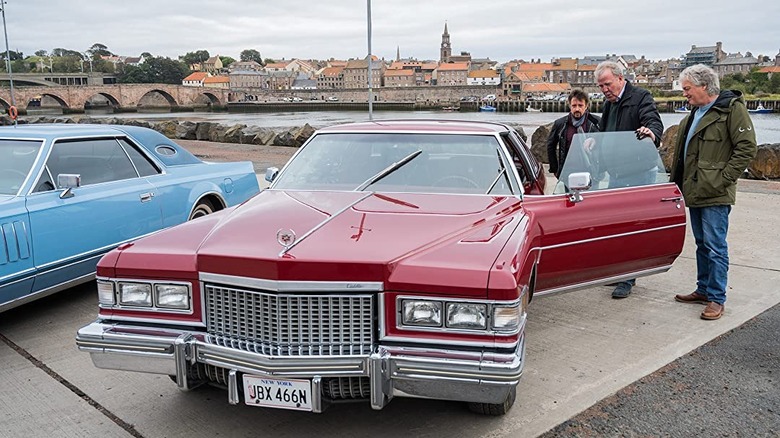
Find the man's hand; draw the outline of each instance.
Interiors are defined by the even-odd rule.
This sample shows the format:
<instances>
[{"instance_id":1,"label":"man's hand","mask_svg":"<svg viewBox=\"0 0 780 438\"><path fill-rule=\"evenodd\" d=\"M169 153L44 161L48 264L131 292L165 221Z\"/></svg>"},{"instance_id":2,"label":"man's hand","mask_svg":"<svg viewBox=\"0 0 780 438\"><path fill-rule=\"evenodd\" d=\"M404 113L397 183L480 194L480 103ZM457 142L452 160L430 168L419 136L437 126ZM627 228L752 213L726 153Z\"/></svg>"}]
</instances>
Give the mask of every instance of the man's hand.
<instances>
[{"instance_id":1,"label":"man's hand","mask_svg":"<svg viewBox=\"0 0 780 438\"><path fill-rule=\"evenodd\" d=\"M653 141L653 142L657 141L654 134L649 128L642 126L635 131L638 139L640 140L646 137L650 137Z\"/></svg>"},{"instance_id":2,"label":"man's hand","mask_svg":"<svg viewBox=\"0 0 780 438\"><path fill-rule=\"evenodd\" d=\"M588 138L584 140L583 146L584 150L588 152L591 152L595 146L596 142L593 138Z\"/></svg>"}]
</instances>

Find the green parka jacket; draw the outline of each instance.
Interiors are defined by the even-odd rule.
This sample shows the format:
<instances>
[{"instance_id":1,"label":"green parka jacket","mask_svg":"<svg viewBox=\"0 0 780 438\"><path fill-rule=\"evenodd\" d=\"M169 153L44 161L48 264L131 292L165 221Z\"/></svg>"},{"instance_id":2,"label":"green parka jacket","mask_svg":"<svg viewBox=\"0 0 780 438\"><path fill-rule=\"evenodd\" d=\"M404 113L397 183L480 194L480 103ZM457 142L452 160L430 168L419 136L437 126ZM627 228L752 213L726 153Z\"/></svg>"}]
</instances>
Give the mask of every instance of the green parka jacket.
<instances>
[{"instance_id":1,"label":"green parka jacket","mask_svg":"<svg viewBox=\"0 0 780 438\"><path fill-rule=\"evenodd\" d=\"M680 187L688 207L704 207L718 205L734 205L736 198L736 186L737 180L755 156L757 151L755 131L740 91L721 91L714 104L699 122L688 146L686 157L681 157L696 108L680 122L671 174L671 180Z\"/></svg>"}]
</instances>

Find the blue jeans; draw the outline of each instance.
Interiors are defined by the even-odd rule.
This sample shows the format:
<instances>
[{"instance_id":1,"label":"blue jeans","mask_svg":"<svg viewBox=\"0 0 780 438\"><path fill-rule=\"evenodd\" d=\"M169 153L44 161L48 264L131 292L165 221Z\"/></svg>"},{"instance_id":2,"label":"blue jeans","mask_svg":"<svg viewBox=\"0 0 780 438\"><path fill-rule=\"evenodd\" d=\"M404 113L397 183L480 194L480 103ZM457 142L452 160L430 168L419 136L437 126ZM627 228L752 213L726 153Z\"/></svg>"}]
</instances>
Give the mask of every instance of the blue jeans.
<instances>
[{"instance_id":1,"label":"blue jeans","mask_svg":"<svg viewBox=\"0 0 780 438\"><path fill-rule=\"evenodd\" d=\"M697 287L696 292L707 297L708 301L723 304L726 300L726 289L729 263L728 248L726 239L728 230L728 216L731 210L731 205L714 206L695 208L689 208L692 229L697 247L696 253L697 271Z\"/></svg>"}]
</instances>

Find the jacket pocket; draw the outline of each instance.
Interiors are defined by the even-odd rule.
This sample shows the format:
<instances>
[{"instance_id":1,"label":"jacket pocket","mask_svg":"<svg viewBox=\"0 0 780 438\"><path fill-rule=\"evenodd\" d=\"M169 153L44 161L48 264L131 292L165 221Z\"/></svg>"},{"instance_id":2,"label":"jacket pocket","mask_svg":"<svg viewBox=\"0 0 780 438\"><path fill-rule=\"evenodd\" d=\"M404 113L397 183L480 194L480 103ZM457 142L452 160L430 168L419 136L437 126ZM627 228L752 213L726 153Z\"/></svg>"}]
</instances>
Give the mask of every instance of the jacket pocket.
<instances>
[{"instance_id":1,"label":"jacket pocket","mask_svg":"<svg viewBox=\"0 0 780 438\"><path fill-rule=\"evenodd\" d=\"M730 183L723 177L723 170L728 163L724 161L715 162L699 160L697 174L697 194L702 198L708 198L721 196L727 194L727 188Z\"/></svg>"}]
</instances>

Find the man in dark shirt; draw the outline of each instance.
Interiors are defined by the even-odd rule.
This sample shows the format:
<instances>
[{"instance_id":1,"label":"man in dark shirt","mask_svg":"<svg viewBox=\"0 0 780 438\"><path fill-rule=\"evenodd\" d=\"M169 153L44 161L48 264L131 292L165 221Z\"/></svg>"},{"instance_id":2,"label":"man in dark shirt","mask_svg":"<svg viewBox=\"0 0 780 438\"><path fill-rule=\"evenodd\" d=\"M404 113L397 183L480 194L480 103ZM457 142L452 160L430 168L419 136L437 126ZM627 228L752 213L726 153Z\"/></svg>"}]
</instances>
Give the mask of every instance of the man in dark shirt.
<instances>
[{"instance_id":1,"label":"man in dark shirt","mask_svg":"<svg viewBox=\"0 0 780 438\"><path fill-rule=\"evenodd\" d=\"M554 122L547 141L547 150L549 166L549 171L554 174L556 178L560 179L565 159L572 141L574 134L581 132L598 132L598 126L600 119L589 112L588 107L590 102L587 94L583 90L575 89L569 94L568 98L570 113Z\"/></svg>"}]
</instances>

